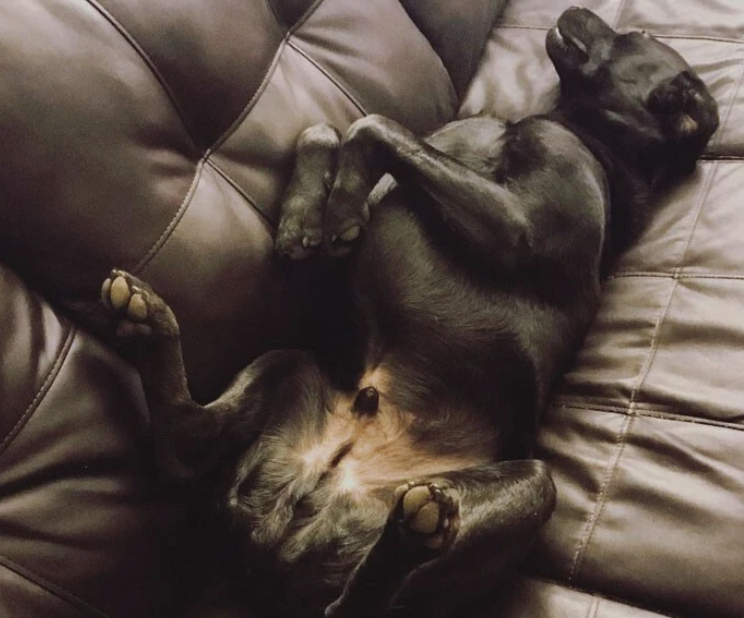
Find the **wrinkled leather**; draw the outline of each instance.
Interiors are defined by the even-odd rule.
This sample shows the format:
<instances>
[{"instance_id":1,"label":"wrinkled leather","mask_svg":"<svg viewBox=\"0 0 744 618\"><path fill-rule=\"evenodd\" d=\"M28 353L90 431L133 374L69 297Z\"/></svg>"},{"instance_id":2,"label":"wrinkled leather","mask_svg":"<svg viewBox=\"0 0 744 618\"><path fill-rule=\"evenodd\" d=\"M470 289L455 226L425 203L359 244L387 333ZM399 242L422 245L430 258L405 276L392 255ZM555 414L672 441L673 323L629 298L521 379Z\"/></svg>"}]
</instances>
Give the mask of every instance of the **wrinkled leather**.
<instances>
[{"instance_id":1,"label":"wrinkled leather","mask_svg":"<svg viewBox=\"0 0 744 618\"><path fill-rule=\"evenodd\" d=\"M193 391L205 398L258 351L298 340L305 292L270 255L270 239L296 133L310 122L329 121L342 128L365 112L387 113L421 133L457 116L490 113L512 120L549 108L558 83L543 48L546 31L571 0L510 0L499 26L490 29L502 3L485 0L431 3L417 0L212 0L10 0L0 3L0 132L4 150L0 181L0 617L169 616L184 596L185 527L181 498L160 492L148 449L145 407L135 372L78 324L95 325L99 282L113 264L141 273L161 290L181 317ZM520 578L484 616L507 618L650 618L658 616L729 618L744 616L744 392L740 376L744 361L744 213L744 98L741 57L744 44L744 7L739 0L588 0L583 3L620 29L645 28L680 50L702 76L721 105L722 126L695 174L660 200L650 228L608 281L601 313L545 416L538 447L557 479L558 507ZM72 321L46 301L75 313Z\"/></svg>"},{"instance_id":2,"label":"wrinkled leather","mask_svg":"<svg viewBox=\"0 0 744 618\"><path fill-rule=\"evenodd\" d=\"M463 88L473 75L490 27L505 1L474 0L428 12L409 0L410 14L398 0L379 0L373 3L338 0L298 1L228 0L206 3L196 0L33 0L0 5L0 53L3 79L0 85L0 134L8 154L0 174L0 258L53 300L92 320L98 308L94 299L102 278L112 266L125 268L149 279L176 310L183 327L185 356L194 395L202 399L216 394L239 368L261 351L295 343L303 304L302 291L271 258L271 238L278 200L292 160L292 147L300 129L327 120L342 129L355 119L372 111L386 114L423 133L453 118L459 101L455 84ZM445 23L473 35L451 37Z\"/></svg>"},{"instance_id":3,"label":"wrinkled leather","mask_svg":"<svg viewBox=\"0 0 744 618\"><path fill-rule=\"evenodd\" d=\"M0 516L0 617L161 615L175 606L175 593L183 576L181 541L185 522L178 512L178 503L159 495L147 438L146 410L137 376L118 356L65 319L57 316L41 298L30 292L7 267L0 267L0 323L3 327L0 343Z\"/></svg>"}]
</instances>

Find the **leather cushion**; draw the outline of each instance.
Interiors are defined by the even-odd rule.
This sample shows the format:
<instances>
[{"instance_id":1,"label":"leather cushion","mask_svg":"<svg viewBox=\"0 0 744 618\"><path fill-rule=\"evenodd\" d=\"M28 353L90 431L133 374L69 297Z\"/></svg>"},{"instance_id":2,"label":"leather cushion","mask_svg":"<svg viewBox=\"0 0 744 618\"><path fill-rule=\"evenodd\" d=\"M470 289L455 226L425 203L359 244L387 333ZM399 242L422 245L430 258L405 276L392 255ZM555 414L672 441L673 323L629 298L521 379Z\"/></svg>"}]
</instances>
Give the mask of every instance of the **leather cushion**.
<instances>
[{"instance_id":1,"label":"leather cushion","mask_svg":"<svg viewBox=\"0 0 744 618\"><path fill-rule=\"evenodd\" d=\"M741 207L744 188L744 95L741 59L744 6L738 2L623 0L593 0L583 3L619 30L645 29L680 51L706 82L720 105L721 126L695 173L656 201L650 228L624 257L605 287L602 308L579 356L559 387L542 425L538 453L550 464L558 489L558 506L526 571L532 576L515 588L506 607L491 614L509 618L624 616L735 617L744 615L741 587L744 562L744 382L740 377L744 361L744 212ZM459 115L487 112L510 119L546 110L557 95L557 78L544 50L545 33L571 1L514 0L490 38L482 66L464 100Z\"/></svg>"}]
</instances>

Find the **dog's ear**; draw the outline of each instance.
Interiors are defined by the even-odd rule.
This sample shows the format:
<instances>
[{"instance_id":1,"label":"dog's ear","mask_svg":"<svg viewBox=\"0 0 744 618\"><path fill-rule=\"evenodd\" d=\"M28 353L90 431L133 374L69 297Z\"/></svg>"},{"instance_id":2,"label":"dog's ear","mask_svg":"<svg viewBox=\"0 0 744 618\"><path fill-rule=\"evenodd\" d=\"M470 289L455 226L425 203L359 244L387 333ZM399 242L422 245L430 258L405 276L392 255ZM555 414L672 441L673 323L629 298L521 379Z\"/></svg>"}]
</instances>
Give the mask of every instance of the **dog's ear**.
<instances>
[{"instance_id":1,"label":"dog's ear","mask_svg":"<svg viewBox=\"0 0 744 618\"><path fill-rule=\"evenodd\" d=\"M665 140L660 149L665 150L664 156L670 164L665 175L670 176L684 175L693 171L697 160L705 149L711 136L718 127L719 121L717 105L701 80L689 71L685 71L654 89L645 106L656 117Z\"/></svg>"}]
</instances>

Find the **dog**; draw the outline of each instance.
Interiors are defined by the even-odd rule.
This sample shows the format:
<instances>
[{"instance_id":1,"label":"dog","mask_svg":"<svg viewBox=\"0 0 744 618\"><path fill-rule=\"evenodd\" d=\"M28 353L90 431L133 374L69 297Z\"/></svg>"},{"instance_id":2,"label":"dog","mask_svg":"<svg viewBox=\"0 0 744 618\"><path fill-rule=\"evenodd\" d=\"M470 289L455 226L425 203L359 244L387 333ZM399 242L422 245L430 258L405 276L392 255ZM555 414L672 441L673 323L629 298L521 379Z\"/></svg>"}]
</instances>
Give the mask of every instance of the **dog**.
<instances>
[{"instance_id":1,"label":"dog","mask_svg":"<svg viewBox=\"0 0 744 618\"><path fill-rule=\"evenodd\" d=\"M324 308L331 327L322 335L331 351L272 351L251 363L215 402L200 406L190 397L180 349L178 324L168 305L143 280L114 269L102 285L102 300L118 321L117 334L144 349L137 362L150 411L160 464L171 477L187 479L217 470L221 479L220 503L250 575L249 584L264 591L270 615L346 617L450 615L509 575L555 507L555 488L545 464L529 457L537 421L555 381L577 350L599 307L602 277L616 257L642 230L651 213L651 195L692 170L719 123L716 103L698 76L678 53L645 32L618 33L589 10L574 8L564 12L546 38L546 50L560 78L560 95L553 110L509 125L488 116L455 121L422 140L392 120L374 114L354 122L344 137L327 125L311 126L299 136L294 170L284 199L275 244L278 253L290 261L327 260L343 282Z\"/></svg>"}]
</instances>

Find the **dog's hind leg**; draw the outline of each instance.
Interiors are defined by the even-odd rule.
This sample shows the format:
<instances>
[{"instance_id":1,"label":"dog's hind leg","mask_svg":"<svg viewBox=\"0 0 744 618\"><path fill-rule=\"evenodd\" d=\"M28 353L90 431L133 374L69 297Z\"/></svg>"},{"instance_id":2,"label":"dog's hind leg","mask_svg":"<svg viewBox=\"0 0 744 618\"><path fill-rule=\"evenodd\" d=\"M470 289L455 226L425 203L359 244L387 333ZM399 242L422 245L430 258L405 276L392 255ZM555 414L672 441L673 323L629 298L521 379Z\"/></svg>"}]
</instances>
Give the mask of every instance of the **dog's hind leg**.
<instances>
[{"instance_id":1,"label":"dog's hind leg","mask_svg":"<svg viewBox=\"0 0 744 618\"><path fill-rule=\"evenodd\" d=\"M275 241L276 252L296 260L303 259L312 254L323 242L323 223L325 207L336 172L337 151L340 143L340 135L337 130L329 125L322 124L312 126L302 132L297 142L293 172L282 202L279 223Z\"/></svg>"},{"instance_id":2,"label":"dog's hind leg","mask_svg":"<svg viewBox=\"0 0 744 618\"><path fill-rule=\"evenodd\" d=\"M434 478L408 483L399 488L396 502L380 538L352 575L339 599L327 608L325 615L334 618L378 618L393 609L395 615L436 617L449 615L494 589L495 582L505 577L529 548L538 531L551 514L555 503L554 485L545 465L535 459L495 463L442 474Z\"/></svg>"},{"instance_id":3,"label":"dog's hind leg","mask_svg":"<svg viewBox=\"0 0 744 618\"><path fill-rule=\"evenodd\" d=\"M430 617L462 615L469 603L472 607L489 600L488 595L499 589L499 584L515 574L520 561L526 556L544 523L548 520L555 506L555 487L546 465L539 460L515 460L495 463L441 475L460 496L460 530L454 544L437 559L424 564L412 574L390 605L404 616L425 616Z\"/></svg>"}]
</instances>

